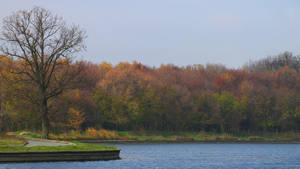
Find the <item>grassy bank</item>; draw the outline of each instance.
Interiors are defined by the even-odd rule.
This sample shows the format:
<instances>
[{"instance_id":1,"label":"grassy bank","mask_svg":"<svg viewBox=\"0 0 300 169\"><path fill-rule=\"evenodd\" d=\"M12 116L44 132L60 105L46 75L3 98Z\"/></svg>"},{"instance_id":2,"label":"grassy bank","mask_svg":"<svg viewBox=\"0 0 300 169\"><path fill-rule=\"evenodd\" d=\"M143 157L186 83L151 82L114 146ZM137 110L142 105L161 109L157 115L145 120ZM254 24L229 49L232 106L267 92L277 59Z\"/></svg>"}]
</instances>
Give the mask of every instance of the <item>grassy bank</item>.
<instances>
[{"instance_id":1,"label":"grassy bank","mask_svg":"<svg viewBox=\"0 0 300 169\"><path fill-rule=\"evenodd\" d=\"M242 133L238 134L220 133L196 132L149 132L145 133L141 132L123 131L119 131L118 134L122 138L127 138L131 140L146 141L191 141L214 142L300 142L300 133L266 133L246 134Z\"/></svg>"},{"instance_id":2,"label":"grassy bank","mask_svg":"<svg viewBox=\"0 0 300 169\"><path fill-rule=\"evenodd\" d=\"M91 144L87 144L85 143L73 142L77 145L58 146L35 146L31 147L17 146L0 146L0 152L49 152L68 151L92 151L111 150L116 150L119 148L112 146L99 145Z\"/></svg>"},{"instance_id":3,"label":"grassy bank","mask_svg":"<svg viewBox=\"0 0 300 169\"><path fill-rule=\"evenodd\" d=\"M0 136L0 147L7 146L21 146L25 144L26 143L25 139L19 138L15 136L1 135Z\"/></svg>"},{"instance_id":4,"label":"grassy bank","mask_svg":"<svg viewBox=\"0 0 300 169\"><path fill-rule=\"evenodd\" d=\"M117 150L118 148L114 146L97 145L93 144L89 144L77 142L71 142L75 144L73 145L59 146L39 146L27 147L24 145L26 142L26 137L34 138L38 138L40 136L36 133L30 132L16 132L18 133L14 133L18 136L8 135L1 135L0 138L0 152L47 152L68 151L89 151L110 150ZM24 134L24 138L22 134Z\"/></svg>"},{"instance_id":5,"label":"grassy bank","mask_svg":"<svg viewBox=\"0 0 300 169\"><path fill-rule=\"evenodd\" d=\"M246 133L232 134L226 133L200 132L177 132L155 131L112 131L101 129L102 130L97 130L90 128L83 132L81 131L71 131L67 133L55 134L50 134L50 139L59 140L125 140L148 141L192 141L215 142L300 142L300 133L291 132L283 133L254 133L250 134ZM33 138L40 138L40 135L38 133L28 132L16 132L20 135Z\"/></svg>"}]
</instances>

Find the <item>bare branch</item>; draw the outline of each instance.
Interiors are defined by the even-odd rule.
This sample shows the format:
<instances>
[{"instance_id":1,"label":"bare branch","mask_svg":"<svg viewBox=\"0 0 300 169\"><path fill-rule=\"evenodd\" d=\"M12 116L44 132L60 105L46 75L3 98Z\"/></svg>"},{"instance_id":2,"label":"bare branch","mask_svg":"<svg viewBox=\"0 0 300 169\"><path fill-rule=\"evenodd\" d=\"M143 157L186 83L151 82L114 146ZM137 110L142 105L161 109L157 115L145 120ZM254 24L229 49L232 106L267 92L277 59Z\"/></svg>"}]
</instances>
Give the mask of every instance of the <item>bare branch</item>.
<instances>
[{"instance_id":1,"label":"bare branch","mask_svg":"<svg viewBox=\"0 0 300 169\"><path fill-rule=\"evenodd\" d=\"M85 32L77 26L67 26L65 22L60 17L51 14L51 12L43 8L36 7L29 11L23 10L18 11L7 17L3 20L2 31L0 34L0 41L3 43L0 47L0 51L7 56L16 59L19 65L14 68L13 73L17 74L20 80L33 86L33 85L37 86L38 90L37 96L31 95L31 97L38 97L38 99L31 99L32 101L39 100L43 114L42 113L43 119L46 119L48 108L48 99L53 98L57 96L70 87L72 82L78 74L77 71L71 63L74 58L73 54L85 49L85 46L83 42L86 37Z\"/></svg>"}]
</instances>

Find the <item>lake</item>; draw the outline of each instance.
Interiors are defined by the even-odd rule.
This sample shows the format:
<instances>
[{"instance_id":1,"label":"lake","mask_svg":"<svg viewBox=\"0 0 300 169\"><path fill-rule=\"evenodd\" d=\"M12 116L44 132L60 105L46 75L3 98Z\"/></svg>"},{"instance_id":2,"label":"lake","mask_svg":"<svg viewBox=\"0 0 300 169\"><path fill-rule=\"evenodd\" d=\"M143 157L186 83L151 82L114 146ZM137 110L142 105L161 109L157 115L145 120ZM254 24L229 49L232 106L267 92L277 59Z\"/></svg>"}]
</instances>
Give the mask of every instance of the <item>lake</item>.
<instances>
[{"instance_id":1,"label":"lake","mask_svg":"<svg viewBox=\"0 0 300 169\"><path fill-rule=\"evenodd\" d=\"M117 169L138 169L142 168L151 169L163 169L184 168L188 169L203 168L216 169L241 168L245 169L250 168L280 169L293 168L300 168L300 144L207 144L185 143L180 143L178 144L121 144L117 145L121 150L121 160L111 161L99 161L77 162L54 162L32 163L24 163L0 164L0 169L11 169L15 168L34 169L57 169L61 168L68 169L94 169L98 168Z\"/></svg>"}]
</instances>

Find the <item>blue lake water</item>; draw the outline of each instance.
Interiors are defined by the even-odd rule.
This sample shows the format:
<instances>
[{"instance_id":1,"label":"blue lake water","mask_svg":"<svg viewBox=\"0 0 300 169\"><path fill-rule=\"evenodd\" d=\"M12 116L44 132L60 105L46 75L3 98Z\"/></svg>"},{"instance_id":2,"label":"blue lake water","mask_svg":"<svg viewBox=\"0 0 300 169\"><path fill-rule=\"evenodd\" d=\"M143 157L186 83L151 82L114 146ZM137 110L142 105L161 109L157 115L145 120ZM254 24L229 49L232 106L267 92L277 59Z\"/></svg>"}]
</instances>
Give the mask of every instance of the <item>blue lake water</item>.
<instances>
[{"instance_id":1,"label":"blue lake water","mask_svg":"<svg viewBox=\"0 0 300 169\"><path fill-rule=\"evenodd\" d=\"M11 169L15 168L34 169L57 169L61 168L66 169L95 169L99 168L112 169L138 169L142 168L149 169L172 169L177 168L182 169L186 168L191 169L201 168L218 169L242 168L273 169L300 168L300 144L193 144L181 143L183 144L125 144L117 145L121 150L121 160L111 161L99 161L77 162L54 162L32 163L20 163L0 164L0 169Z\"/></svg>"}]
</instances>

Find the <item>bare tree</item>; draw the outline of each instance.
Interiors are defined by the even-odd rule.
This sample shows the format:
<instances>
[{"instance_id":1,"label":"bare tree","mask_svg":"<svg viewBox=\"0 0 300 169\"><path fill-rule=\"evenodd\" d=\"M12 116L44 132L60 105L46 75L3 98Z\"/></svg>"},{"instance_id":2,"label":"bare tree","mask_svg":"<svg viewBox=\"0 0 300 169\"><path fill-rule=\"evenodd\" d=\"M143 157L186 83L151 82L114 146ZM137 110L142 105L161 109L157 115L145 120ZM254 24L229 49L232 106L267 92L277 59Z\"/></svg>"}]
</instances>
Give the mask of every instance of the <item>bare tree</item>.
<instances>
[{"instance_id":1,"label":"bare tree","mask_svg":"<svg viewBox=\"0 0 300 169\"><path fill-rule=\"evenodd\" d=\"M294 56L291 52L287 52L287 51L283 53L278 54L280 55L270 56L268 57L257 61L251 62L244 66L251 72L270 71L275 71L283 67L287 66L293 69L298 72L300 71L300 56Z\"/></svg>"},{"instance_id":2,"label":"bare tree","mask_svg":"<svg viewBox=\"0 0 300 169\"><path fill-rule=\"evenodd\" d=\"M80 27L75 25L69 26L64 22L62 18L52 14L51 12L43 8L36 7L31 10L20 10L5 18L3 21L1 36L1 40L3 43L0 48L4 55L17 59L21 63L15 71L15 73L20 74L20 79L24 82L28 82L37 86L38 96L38 103L40 106L42 121L42 138L48 138L49 130L49 120L48 116L49 108L49 99L53 98L61 94L66 89L67 89L72 80L78 75L78 70L72 64L72 60L75 58L74 53L79 52L85 49L84 40L86 37L85 32Z\"/></svg>"}]
</instances>

